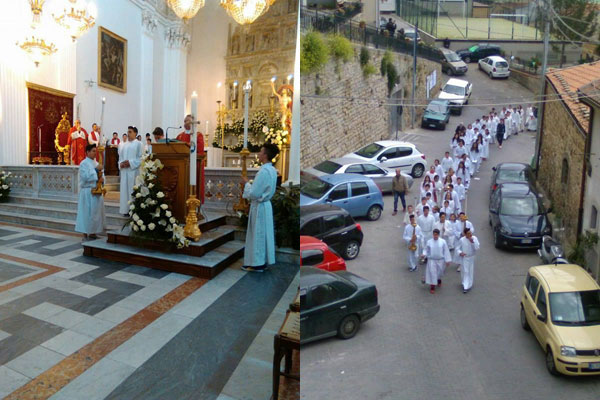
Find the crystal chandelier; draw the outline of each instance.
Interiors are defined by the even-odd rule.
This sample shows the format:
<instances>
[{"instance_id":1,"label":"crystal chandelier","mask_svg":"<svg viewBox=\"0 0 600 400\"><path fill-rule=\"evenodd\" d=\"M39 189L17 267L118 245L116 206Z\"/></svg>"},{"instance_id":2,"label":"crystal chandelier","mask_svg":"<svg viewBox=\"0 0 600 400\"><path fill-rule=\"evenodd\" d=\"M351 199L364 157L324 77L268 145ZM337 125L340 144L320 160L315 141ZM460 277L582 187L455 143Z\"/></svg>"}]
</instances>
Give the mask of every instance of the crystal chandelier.
<instances>
[{"instance_id":1,"label":"crystal chandelier","mask_svg":"<svg viewBox=\"0 0 600 400\"><path fill-rule=\"evenodd\" d=\"M47 44L44 39L35 37L32 33L31 37L26 38L21 44L17 43L17 45L27 53L28 53L31 58L37 67L38 67L43 57L55 53L57 50L54 44L52 43Z\"/></svg>"},{"instance_id":2,"label":"crystal chandelier","mask_svg":"<svg viewBox=\"0 0 600 400\"><path fill-rule=\"evenodd\" d=\"M43 4L44 4L45 0L30 0L29 2L31 6L31 10L33 14L33 21L32 26L35 26L39 24L41 16Z\"/></svg>"},{"instance_id":3,"label":"crystal chandelier","mask_svg":"<svg viewBox=\"0 0 600 400\"><path fill-rule=\"evenodd\" d=\"M53 16L56 22L67 31L72 40L74 41L94 26L96 17L94 4L92 2L87 6L84 0L67 0L68 2L62 12L57 15L53 14Z\"/></svg>"},{"instance_id":4,"label":"crystal chandelier","mask_svg":"<svg viewBox=\"0 0 600 400\"><path fill-rule=\"evenodd\" d=\"M254 23L254 21L268 10L269 6L273 4L276 0L220 0L220 4L235 21L242 25Z\"/></svg>"},{"instance_id":5,"label":"crystal chandelier","mask_svg":"<svg viewBox=\"0 0 600 400\"><path fill-rule=\"evenodd\" d=\"M200 8L204 7L205 3L205 0L166 0L169 6L178 17L183 19L184 22L186 22L197 14Z\"/></svg>"}]
</instances>

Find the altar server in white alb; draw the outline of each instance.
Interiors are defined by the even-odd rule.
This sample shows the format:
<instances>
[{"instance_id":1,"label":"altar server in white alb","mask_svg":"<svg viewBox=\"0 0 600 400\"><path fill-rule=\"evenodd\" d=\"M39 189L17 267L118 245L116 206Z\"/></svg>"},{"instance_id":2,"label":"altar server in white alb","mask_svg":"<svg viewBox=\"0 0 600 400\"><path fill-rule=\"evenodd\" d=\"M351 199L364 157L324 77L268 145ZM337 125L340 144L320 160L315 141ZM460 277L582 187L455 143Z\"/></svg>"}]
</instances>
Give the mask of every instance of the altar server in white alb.
<instances>
[{"instance_id":1,"label":"altar server in white alb","mask_svg":"<svg viewBox=\"0 0 600 400\"><path fill-rule=\"evenodd\" d=\"M102 233L105 228L105 216L103 196L91 194L92 189L96 187L98 181L102 182L104 178L99 178L97 173L103 169L95 160L97 153L96 145L88 144L85 149L86 151L86 158L79 164L79 196L75 231L83 234L83 239L97 239L96 234Z\"/></svg>"},{"instance_id":2,"label":"altar server in white alb","mask_svg":"<svg viewBox=\"0 0 600 400\"><path fill-rule=\"evenodd\" d=\"M473 287L474 273L474 265L476 252L479 250L480 246L479 242L476 236L474 236L469 228L466 228L463 233L464 236L459 240L456 250L462 260L461 276L463 289L463 293L467 293Z\"/></svg>"},{"instance_id":3,"label":"altar server in white alb","mask_svg":"<svg viewBox=\"0 0 600 400\"><path fill-rule=\"evenodd\" d=\"M422 246L423 235L421 229L417 224L415 220L415 215L411 214L409 218L410 219L410 223L406 225L404 230L403 237L404 241L407 243L408 249L408 255L409 271L415 271L418 266L419 250Z\"/></svg>"},{"instance_id":4,"label":"altar server in white alb","mask_svg":"<svg viewBox=\"0 0 600 400\"><path fill-rule=\"evenodd\" d=\"M131 198L136 179L139 174L139 168L141 164L141 158L144 153L143 144L135 138L138 132L137 128L133 126L128 126L128 141L122 144L119 150L120 189L120 213L127 216L129 212L129 205L128 203Z\"/></svg>"},{"instance_id":5,"label":"altar server in white alb","mask_svg":"<svg viewBox=\"0 0 600 400\"><path fill-rule=\"evenodd\" d=\"M452 259L448 246L445 240L441 238L439 229L433 229L433 238L428 240L424 246L423 251L423 256L427 258L427 264L425 274L425 281L430 287L430 293L434 295L436 285L441 288L442 282L441 277L442 277L445 267L449 265Z\"/></svg>"},{"instance_id":6,"label":"altar server in white alb","mask_svg":"<svg viewBox=\"0 0 600 400\"><path fill-rule=\"evenodd\" d=\"M242 178L245 184L243 197L250 201L250 207L245 246L243 271L262 272L270 265L275 263L275 250L274 227L272 206L270 201L275 192L277 181L277 172L270 161L275 158L279 152L278 146L268 143L262 146L258 158L262 165L257 174L253 183L248 182L248 178Z\"/></svg>"}]
</instances>

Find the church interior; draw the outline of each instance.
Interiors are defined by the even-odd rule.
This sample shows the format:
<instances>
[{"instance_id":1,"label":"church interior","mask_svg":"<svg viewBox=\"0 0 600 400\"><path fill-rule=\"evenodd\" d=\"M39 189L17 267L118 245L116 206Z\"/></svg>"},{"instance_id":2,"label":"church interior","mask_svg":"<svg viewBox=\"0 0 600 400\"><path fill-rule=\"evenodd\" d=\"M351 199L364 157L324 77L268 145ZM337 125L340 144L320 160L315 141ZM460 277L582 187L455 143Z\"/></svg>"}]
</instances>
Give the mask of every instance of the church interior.
<instances>
[{"instance_id":1,"label":"church interior","mask_svg":"<svg viewBox=\"0 0 600 400\"><path fill-rule=\"evenodd\" d=\"M0 3L0 190L0 242L0 398L17 399L42 398L118 398L299 399L298 238L289 234L294 219L276 220L291 213L284 206L297 196L300 172L298 0L13 0ZM249 185L258 187L269 163L278 187L268 187L275 217L276 262L261 274L245 272L249 239L256 225L253 198L246 195ZM103 226L96 235L89 222L81 224L82 212ZM84 171L92 171L91 185L83 179Z\"/></svg>"}]
</instances>

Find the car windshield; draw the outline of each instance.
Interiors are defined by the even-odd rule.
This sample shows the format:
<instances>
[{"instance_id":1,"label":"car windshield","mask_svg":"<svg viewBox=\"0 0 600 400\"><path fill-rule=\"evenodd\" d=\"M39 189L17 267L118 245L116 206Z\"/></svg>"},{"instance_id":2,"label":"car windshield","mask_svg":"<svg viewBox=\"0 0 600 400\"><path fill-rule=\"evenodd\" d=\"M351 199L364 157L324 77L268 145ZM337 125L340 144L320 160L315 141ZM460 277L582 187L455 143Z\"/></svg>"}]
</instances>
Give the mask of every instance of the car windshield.
<instances>
[{"instance_id":1,"label":"car windshield","mask_svg":"<svg viewBox=\"0 0 600 400\"><path fill-rule=\"evenodd\" d=\"M537 198L533 195L518 198L514 197L504 197L501 202L500 213L501 215L520 216L527 216L538 215L540 210L539 209Z\"/></svg>"},{"instance_id":2,"label":"car windshield","mask_svg":"<svg viewBox=\"0 0 600 400\"><path fill-rule=\"evenodd\" d=\"M498 171L497 180L499 182L528 182L527 174L525 169L518 170L514 169L501 169Z\"/></svg>"},{"instance_id":3,"label":"car windshield","mask_svg":"<svg viewBox=\"0 0 600 400\"><path fill-rule=\"evenodd\" d=\"M549 293L549 298L552 322L558 325L600 325L600 290L591 290L587 291L554 293Z\"/></svg>"},{"instance_id":4,"label":"car windshield","mask_svg":"<svg viewBox=\"0 0 600 400\"><path fill-rule=\"evenodd\" d=\"M445 53L445 58L450 62L457 62L461 61L460 57L454 52L450 52L452 53Z\"/></svg>"},{"instance_id":5,"label":"car windshield","mask_svg":"<svg viewBox=\"0 0 600 400\"><path fill-rule=\"evenodd\" d=\"M508 67L508 63L504 61L501 61L496 63L496 67L503 68L504 68Z\"/></svg>"},{"instance_id":6,"label":"car windshield","mask_svg":"<svg viewBox=\"0 0 600 400\"><path fill-rule=\"evenodd\" d=\"M314 179L302 184L301 189L301 193L304 195L314 199L318 199L322 197L332 188L332 185L326 182L319 179Z\"/></svg>"},{"instance_id":7,"label":"car windshield","mask_svg":"<svg viewBox=\"0 0 600 400\"><path fill-rule=\"evenodd\" d=\"M371 158L375 156L375 155L384 147L376 143L373 143L366 146L355 152L358 155L367 158Z\"/></svg>"},{"instance_id":8,"label":"car windshield","mask_svg":"<svg viewBox=\"0 0 600 400\"><path fill-rule=\"evenodd\" d=\"M475 45L467 49L471 52L474 52L478 50L479 46L477 45Z\"/></svg>"},{"instance_id":9,"label":"car windshield","mask_svg":"<svg viewBox=\"0 0 600 400\"><path fill-rule=\"evenodd\" d=\"M430 103L427 107L426 111L434 113L438 113L442 114L446 112L446 105L437 103Z\"/></svg>"},{"instance_id":10,"label":"car windshield","mask_svg":"<svg viewBox=\"0 0 600 400\"><path fill-rule=\"evenodd\" d=\"M341 166L341 165L331 161L325 161L316 165L314 168L315 169L319 171L323 172L327 174L333 174L342 167Z\"/></svg>"},{"instance_id":11,"label":"car windshield","mask_svg":"<svg viewBox=\"0 0 600 400\"><path fill-rule=\"evenodd\" d=\"M452 85L447 85L449 84L445 85L442 91L451 94L463 96L465 92L465 88L463 87Z\"/></svg>"}]
</instances>

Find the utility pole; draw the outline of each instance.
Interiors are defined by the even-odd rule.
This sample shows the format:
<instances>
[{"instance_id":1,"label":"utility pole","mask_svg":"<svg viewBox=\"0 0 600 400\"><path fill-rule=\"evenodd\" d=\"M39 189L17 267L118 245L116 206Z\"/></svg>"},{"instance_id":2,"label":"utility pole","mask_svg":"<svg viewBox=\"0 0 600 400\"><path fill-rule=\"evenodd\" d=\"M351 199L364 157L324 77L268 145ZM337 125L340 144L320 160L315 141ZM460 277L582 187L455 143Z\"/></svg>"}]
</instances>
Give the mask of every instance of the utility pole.
<instances>
[{"instance_id":1,"label":"utility pole","mask_svg":"<svg viewBox=\"0 0 600 400\"><path fill-rule=\"evenodd\" d=\"M540 97L540 102L538 112L538 119L536 136L535 140L534 167L536 170L536 176L539 171L540 144L542 129L545 105L545 77L547 66L547 61L549 49L549 44L550 22L547 6L545 4L544 15L545 19L544 40L544 52L542 62Z\"/></svg>"},{"instance_id":2,"label":"utility pole","mask_svg":"<svg viewBox=\"0 0 600 400\"><path fill-rule=\"evenodd\" d=\"M418 19L415 26L415 34L413 40L413 77L411 99L412 106L411 111L411 129L412 127L414 130L415 124L416 109L415 100L416 85L417 69L417 46L418 24Z\"/></svg>"}]
</instances>

